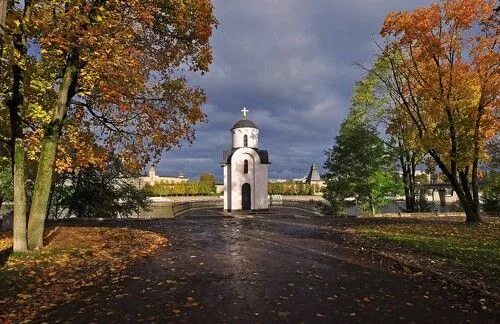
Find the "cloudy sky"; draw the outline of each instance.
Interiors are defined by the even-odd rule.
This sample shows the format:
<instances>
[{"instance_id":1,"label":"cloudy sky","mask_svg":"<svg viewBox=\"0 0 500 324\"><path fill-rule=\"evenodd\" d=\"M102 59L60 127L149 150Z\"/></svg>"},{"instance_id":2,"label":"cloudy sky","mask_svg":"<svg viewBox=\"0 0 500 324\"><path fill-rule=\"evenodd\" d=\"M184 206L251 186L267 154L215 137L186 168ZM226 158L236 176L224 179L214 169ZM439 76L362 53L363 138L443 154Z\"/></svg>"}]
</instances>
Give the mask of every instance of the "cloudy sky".
<instances>
[{"instance_id":1,"label":"cloudy sky","mask_svg":"<svg viewBox=\"0 0 500 324\"><path fill-rule=\"evenodd\" d=\"M215 12L220 24L213 37L214 62L208 75L191 77L191 83L206 89L208 100L205 109L209 121L196 127L197 139L191 146L187 145L164 154L160 163L156 166L157 172L163 175L174 175L182 170L190 179L196 179L202 171L213 172L221 182L222 170L219 163L224 149L230 146L230 128L241 116L241 110L244 105L250 110L249 117L260 128L260 148L269 150L271 162L269 173L270 178L299 178L306 175L312 162L322 166L325 158L324 150L333 145L333 139L348 110L353 84L363 76L363 72L353 62L369 64L376 54L375 42L385 15L391 11L413 9L428 4L428 0L214 0Z\"/></svg>"}]
</instances>

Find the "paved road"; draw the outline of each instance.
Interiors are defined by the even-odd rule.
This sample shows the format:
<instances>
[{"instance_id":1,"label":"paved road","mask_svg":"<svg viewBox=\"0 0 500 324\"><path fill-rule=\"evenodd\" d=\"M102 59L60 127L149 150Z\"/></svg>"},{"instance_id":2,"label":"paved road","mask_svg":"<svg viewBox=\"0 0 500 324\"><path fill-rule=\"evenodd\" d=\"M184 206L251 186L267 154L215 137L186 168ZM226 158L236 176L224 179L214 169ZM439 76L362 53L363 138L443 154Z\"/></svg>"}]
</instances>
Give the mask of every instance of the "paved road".
<instances>
[{"instance_id":1,"label":"paved road","mask_svg":"<svg viewBox=\"0 0 500 324\"><path fill-rule=\"evenodd\" d=\"M304 322L308 323L355 322L466 322L493 322L500 317L499 313L488 308L491 302L474 293L422 275L413 276L401 274L389 267L355 253L338 239L340 230L331 219L306 217L300 212L292 210L272 210L269 214L229 217L216 210L205 210L191 213L178 220L134 221L120 223L129 226L137 226L162 233L169 239L170 246L132 268L122 280L86 291L83 298L47 312L39 321L88 322L92 321L106 323L124 321L208 323L229 322Z\"/></svg>"}]
</instances>

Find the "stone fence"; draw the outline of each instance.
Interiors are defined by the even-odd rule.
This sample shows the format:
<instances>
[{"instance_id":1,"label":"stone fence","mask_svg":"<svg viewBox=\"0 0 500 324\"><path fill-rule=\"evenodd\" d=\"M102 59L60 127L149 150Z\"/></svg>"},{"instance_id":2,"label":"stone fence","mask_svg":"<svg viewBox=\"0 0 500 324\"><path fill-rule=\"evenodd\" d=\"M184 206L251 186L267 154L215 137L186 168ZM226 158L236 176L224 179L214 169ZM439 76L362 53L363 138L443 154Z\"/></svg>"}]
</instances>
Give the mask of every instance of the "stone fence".
<instances>
[{"instance_id":1,"label":"stone fence","mask_svg":"<svg viewBox=\"0 0 500 324\"><path fill-rule=\"evenodd\" d=\"M196 197L176 197L160 199L153 198L149 210L143 212L136 217L145 219L156 218L173 218L178 216L189 210L212 208L223 208L223 199L219 197L209 196L202 196Z\"/></svg>"},{"instance_id":2,"label":"stone fence","mask_svg":"<svg viewBox=\"0 0 500 324\"><path fill-rule=\"evenodd\" d=\"M327 204L326 200L319 196L270 196L270 207L280 207L295 208L304 210L319 214L321 213L321 208Z\"/></svg>"}]
</instances>

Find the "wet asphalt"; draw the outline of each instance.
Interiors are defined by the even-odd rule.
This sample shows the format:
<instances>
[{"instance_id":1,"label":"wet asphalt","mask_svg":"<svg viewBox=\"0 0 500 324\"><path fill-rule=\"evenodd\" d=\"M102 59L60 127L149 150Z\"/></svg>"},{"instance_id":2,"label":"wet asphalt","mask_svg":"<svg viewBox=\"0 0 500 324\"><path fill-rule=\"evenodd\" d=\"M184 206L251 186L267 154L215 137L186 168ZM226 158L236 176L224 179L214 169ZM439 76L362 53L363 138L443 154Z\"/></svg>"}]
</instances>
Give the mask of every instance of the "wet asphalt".
<instances>
[{"instance_id":1,"label":"wet asphalt","mask_svg":"<svg viewBox=\"0 0 500 324\"><path fill-rule=\"evenodd\" d=\"M232 216L227 215L218 210L205 210L195 211L173 220L124 221L110 225L134 227L154 231L166 236L169 244L154 255L137 263L121 278L87 290L78 299L46 312L37 320L41 322L104 323L131 322L161 323L172 322L197 323L279 323L283 322L302 323L438 323L494 323L500 321L500 314L493 305L498 301L424 274L413 275L400 271L386 263L356 252L363 247L346 245L341 238L349 221L315 216L294 209L272 209L267 213Z\"/></svg>"}]
</instances>

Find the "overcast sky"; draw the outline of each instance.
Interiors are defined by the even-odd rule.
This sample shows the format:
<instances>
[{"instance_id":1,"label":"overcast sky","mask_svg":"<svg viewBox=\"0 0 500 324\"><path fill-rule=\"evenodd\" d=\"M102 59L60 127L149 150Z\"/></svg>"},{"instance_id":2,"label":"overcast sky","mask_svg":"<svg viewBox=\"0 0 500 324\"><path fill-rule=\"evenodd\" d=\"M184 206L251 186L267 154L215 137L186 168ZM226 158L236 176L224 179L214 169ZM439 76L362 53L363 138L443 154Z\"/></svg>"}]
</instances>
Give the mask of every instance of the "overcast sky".
<instances>
[{"instance_id":1,"label":"overcast sky","mask_svg":"<svg viewBox=\"0 0 500 324\"><path fill-rule=\"evenodd\" d=\"M391 11L413 9L428 4L428 0L214 0L215 12L220 24L213 36L214 61L208 74L191 78L191 83L206 90L209 102L204 106L209 122L197 126L197 139L191 146L187 145L165 153L156 168L158 173L165 175L174 175L182 170L190 179L196 179L201 172L207 171L215 174L218 180L222 182L222 170L220 163L222 151L230 146L231 141L230 130L234 123L241 118L241 110L244 105L250 110L249 117L260 128L260 148L269 150L271 163L269 173L270 178L299 178L306 175L313 161L321 168L325 159L324 150L332 146L340 124L347 112L354 83L362 78L363 72L352 63L357 62L369 64L376 54L375 43L385 15Z\"/></svg>"}]
</instances>

